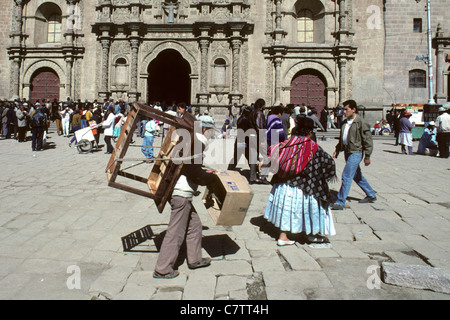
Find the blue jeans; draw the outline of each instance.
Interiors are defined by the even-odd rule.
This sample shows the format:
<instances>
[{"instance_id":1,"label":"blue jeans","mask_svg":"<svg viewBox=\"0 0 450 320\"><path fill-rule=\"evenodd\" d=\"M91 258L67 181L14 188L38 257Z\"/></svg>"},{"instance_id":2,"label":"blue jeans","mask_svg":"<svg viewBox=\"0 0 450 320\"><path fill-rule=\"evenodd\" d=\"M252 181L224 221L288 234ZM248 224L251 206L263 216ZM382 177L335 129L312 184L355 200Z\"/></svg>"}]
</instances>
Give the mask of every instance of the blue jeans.
<instances>
[{"instance_id":1,"label":"blue jeans","mask_svg":"<svg viewBox=\"0 0 450 320\"><path fill-rule=\"evenodd\" d=\"M153 145L154 137L153 135L151 136L145 136L143 140L143 145L141 149L142 153L149 159L153 159L154 158L153 153Z\"/></svg>"},{"instance_id":2,"label":"blue jeans","mask_svg":"<svg viewBox=\"0 0 450 320\"><path fill-rule=\"evenodd\" d=\"M363 158L363 153L347 153L346 151L345 156L346 164L342 174L342 184L338 196L336 203L344 206L351 187L353 179L358 185L366 194L368 196L372 197L376 197L375 192L367 181L363 176L359 165Z\"/></svg>"},{"instance_id":3,"label":"blue jeans","mask_svg":"<svg viewBox=\"0 0 450 320\"><path fill-rule=\"evenodd\" d=\"M79 127L78 126L74 126L73 125L72 130L74 133L78 130L79 130ZM77 144L76 137L76 136L74 135L71 140L70 143L73 143L75 140L75 144Z\"/></svg>"}]
</instances>

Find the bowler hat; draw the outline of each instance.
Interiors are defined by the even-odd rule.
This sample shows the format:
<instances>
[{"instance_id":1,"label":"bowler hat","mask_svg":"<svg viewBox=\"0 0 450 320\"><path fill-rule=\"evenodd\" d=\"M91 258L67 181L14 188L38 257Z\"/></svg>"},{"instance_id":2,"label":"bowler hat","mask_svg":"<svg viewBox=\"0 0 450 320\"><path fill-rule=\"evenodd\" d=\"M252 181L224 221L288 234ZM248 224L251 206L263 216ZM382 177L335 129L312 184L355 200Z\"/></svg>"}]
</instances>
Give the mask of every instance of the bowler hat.
<instances>
[{"instance_id":1,"label":"bowler hat","mask_svg":"<svg viewBox=\"0 0 450 320\"><path fill-rule=\"evenodd\" d=\"M310 118L300 115L298 115L295 120L296 124L299 128L314 129L314 120Z\"/></svg>"}]
</instances>

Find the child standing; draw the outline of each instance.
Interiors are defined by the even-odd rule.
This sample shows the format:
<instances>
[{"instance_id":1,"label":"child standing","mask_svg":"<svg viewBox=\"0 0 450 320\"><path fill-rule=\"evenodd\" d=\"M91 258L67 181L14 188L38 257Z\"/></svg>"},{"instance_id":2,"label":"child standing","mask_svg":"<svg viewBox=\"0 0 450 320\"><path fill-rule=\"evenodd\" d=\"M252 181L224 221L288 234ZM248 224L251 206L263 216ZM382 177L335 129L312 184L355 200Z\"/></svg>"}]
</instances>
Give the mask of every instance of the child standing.
<instances>
[{"instance_id":1,"label":"child standing","mask_svg":"<svg viewBox=\"0 0 450 320\"><path fill-rule=\"evenodd\" d=\"M155 120L151 119L148 119L150 120L146 122L144 129L144 134L143 145L141 148L142 153L146 156L148 162L153 162L154 159L153 150L154 135L156 130L156 124Z\"/></svg>"}]
</instances>

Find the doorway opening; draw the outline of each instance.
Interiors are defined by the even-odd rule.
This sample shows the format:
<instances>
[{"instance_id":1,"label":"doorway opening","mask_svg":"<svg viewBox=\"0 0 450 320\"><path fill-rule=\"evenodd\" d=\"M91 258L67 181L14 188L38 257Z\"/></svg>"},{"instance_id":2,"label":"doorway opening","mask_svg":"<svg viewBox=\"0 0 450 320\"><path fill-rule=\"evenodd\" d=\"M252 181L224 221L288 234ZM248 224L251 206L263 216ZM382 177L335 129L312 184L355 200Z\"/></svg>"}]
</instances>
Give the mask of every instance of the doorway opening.
<instances>
[{"instance_id":1,"label":"doorway opening","mask_svg":"<svg viewBox=\"0 0 450 320\"><path fill-rule=\"evenodd\" d=\"M191 82L190 77L191 69L189 64L178 51L172 49L168 49L161 52L150 64L148 68L148 84L147 101L149 104L159 101L163 107L171 106L174 103L178 103L183 102L189 105L191 103L190 99L191 95Z\"/></svg>"}]
</instances>

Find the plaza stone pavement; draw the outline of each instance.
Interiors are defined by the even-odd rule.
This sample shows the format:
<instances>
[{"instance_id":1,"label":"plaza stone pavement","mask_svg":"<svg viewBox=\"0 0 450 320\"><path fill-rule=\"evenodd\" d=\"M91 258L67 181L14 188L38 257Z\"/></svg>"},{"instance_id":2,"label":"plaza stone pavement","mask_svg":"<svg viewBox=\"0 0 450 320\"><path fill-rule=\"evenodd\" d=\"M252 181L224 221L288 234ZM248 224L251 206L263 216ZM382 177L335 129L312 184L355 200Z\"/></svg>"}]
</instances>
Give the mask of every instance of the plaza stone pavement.
<instances>
[{"instance_id":1,"label":"plaza stone pavement","mask_svg":"<svg viewBox=\"0 0 450 320\"><path fill-rule=\"evenodd\" d=\"M110 156L101 151L84 155L67 146L68 138L57 135L50 129L48 150L32 153L30 142L20 143L14 140L0 140L1 173L0 178L0 299L121 299L188 300L267 299L271 300L318 299L450 299L447 294L390 285L379 281L380 267L383 261L440 268L450 271L450 221L448 189L450 160L421 156L403 156L390 140L375 140L371 166L362 168L364 174L377 193L378 201L372 204L358 204L363 195L356 183L352 185L349 202L343 211L332 211L338 233L330 238L330 245L323 248L311 247L299 237L295 246L281 247L276 246L277 230L263 219L263 215L271 185L253 185L254 197L243 224L239 226L216 226L202 205L200 196L195 198L194 203L203 223L203 254L212 258L211 267L190 271L185 260L180 260L180 276L172 280L155 280L152 276L162 239L169 219L170 205L160 215L152 200L107 186L105 169ZM152 166L136 161L142 157L139 147L130 147L127 155L131 160L121 166L147 177ZM121 238L144 228L149 238L125 252ZM327 152L332 153L337 140L329 139L319 143ZM342 155L337 161L338 177L345 165ZM340 183L329 185L334 192L339 191ZM136 145L140 145L143 139L135 137ZM234 140L228 139L225 144L230 147ZM224 154L231 155L231 148Z\"/></svg>"}]
</instances>

